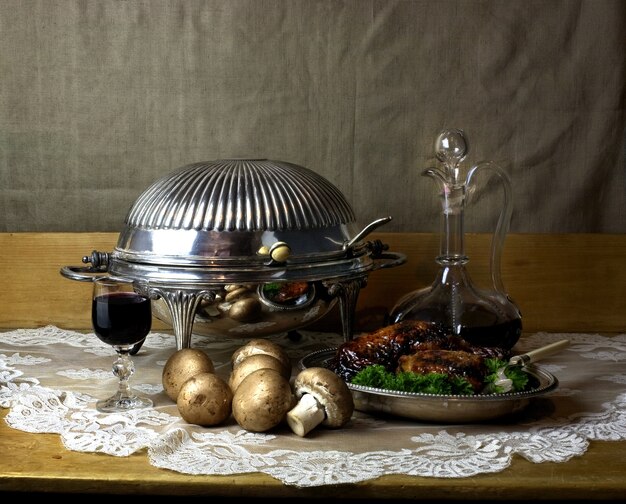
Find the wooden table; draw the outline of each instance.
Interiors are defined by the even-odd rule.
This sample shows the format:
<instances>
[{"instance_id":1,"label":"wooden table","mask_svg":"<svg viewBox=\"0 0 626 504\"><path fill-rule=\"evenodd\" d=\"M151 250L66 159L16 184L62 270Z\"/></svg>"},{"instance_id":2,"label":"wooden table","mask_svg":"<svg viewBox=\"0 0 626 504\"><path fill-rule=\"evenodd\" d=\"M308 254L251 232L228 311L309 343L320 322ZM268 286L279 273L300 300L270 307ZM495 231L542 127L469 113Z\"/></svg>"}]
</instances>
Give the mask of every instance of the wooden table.
<instances>
[{"instance_id":1,"label":"wooden table","mask_svg":"<svg viewBox=\"0 0 626 504\"><path fill-rule=\"evenodd\" d=\"M387 476L360 484L301 489L285 486L268 476L252 474L233 477L211 476L189 476L155 468L149 464L144 454L121 458L97 454L85 454L64 450L57 435L30 434L12 429L0 422L0 491L20 496L27 493L191 495L275 497L296 497L334 500L348 498L438 500L622 500L626 495L626 442L593 442L585 454L566 463L533 464L518 457L506 471L463 479L444 479L398 476ZM511 235L507 239L503 264L504 285L521 308L526 331L625 333L626 326L626 235ZM76 330L89 328L89 286L62 278L59 273L60 266L80 264L80 258L93 250L111 250L117 237L114 233L44 234L33 233L17 234L0 234L0 278L4 279L5 287L0 293L0 329L35 327L50 324ZM389 307L388 301L431 281L436 270L432 262L438 244L434 235L379 233L377 237L390 244L390 249L407 253L407 264L399 268L375 272L360 297L357 317L364 329L377 323L375 316ZM488 277L488 267L479 264L487 254L490 236L472 234L468 239L468 253L476 264L473 277L477 283ZM320 325L336 323L331 313Z\"/></svg>"}]
</instances>

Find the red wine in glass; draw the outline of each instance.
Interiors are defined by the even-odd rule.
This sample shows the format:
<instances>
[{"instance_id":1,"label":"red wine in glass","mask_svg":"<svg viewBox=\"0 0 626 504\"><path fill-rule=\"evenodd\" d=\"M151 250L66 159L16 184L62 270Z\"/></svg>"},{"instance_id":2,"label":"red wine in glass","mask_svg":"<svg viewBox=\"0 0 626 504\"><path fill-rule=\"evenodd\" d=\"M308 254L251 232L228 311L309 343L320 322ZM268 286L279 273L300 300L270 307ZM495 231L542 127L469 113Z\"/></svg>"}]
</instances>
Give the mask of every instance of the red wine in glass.
<instances>
[{"instance_id":1,"label":"red wine in glass","mask_svg":"<svg viewBox=\"0 0 626 504\"><path fill-rule=\"evenodd\" d=\"M92 301L92 323L95 334L100 340L114 348L118 357L113 366L113 373L119 379L118 390L113 396L96 402L96 408L103 412L118 412L126 410L151 406L153 402L148 398L142 396L131 389L128 382L134 371L134 365L130 356L137 351L151 330L152 316L150 299L135 291L132 280L116 279L109 277L99 277L94 279Z\"/></svg>"},{"instance_id":2,"label":"red wine in glass","mask_svg":"<svg viewBox=\"0 0 626 504\"><path fill-rule=\"evenodd\" d=\"M112 346L126 347L138 343L143 340L150 330L152 318L150 300L145 297L133 292L111 292L93 298L92 305L92 320L94 331L100 340Z\"/></svg>"}]
</instances>

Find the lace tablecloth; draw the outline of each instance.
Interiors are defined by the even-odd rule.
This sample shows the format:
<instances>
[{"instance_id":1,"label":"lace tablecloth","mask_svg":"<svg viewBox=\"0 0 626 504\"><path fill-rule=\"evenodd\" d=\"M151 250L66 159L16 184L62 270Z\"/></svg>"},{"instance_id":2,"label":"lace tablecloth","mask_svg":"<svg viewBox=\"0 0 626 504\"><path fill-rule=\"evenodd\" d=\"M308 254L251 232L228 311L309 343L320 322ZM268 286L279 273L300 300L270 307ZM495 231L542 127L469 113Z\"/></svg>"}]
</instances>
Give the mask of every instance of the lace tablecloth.
<instances>
[{"instance_id":1,"label":"lace tablecloth","mask_svg":"<svg viewBox=\"0 0 626 504\"><path fill-rule=\"evenodd\" d=\"M152 465L167 470L196 475L230 475L262 471L288 485L303 487L359 482L391 473L443 478L460 478L506 470L515 453L533 462L567 462L570 458L584 454L591 440L618 441L626 439L626 335L607 337L598 335L537 333L523 336L515 351L526 351L567 337L572 345L538 365L558 377L559 387L549 395L533 399L521 414L511 419L464 425L439 425L357 412L346 427L336 431L319 427L303 439L292 433L286 425L267 433L252 433L241 429L232 419L218 427L201 427L185 423L161 387L161 370L176 346L172 335L152 332L134 359L137 371L130 382L153 399L154 408L119 414L101 414L94 409L95 400L112 394L117 385L112 373L113 351L93 335L48 326L36 329L22 329L0 333L0 406L10 409L5 420L11 428L33 433L57 433L68 450L101 453L122 457L143 451ZM300 340L294 341L285 334L271 338L287 350L295 363L310 352L340 344L339 335L302 331ZM232 351L248 341L194 335L191 346L205 349L214 361L217 373L227 379Z\"/></svg>"}]
</instances>

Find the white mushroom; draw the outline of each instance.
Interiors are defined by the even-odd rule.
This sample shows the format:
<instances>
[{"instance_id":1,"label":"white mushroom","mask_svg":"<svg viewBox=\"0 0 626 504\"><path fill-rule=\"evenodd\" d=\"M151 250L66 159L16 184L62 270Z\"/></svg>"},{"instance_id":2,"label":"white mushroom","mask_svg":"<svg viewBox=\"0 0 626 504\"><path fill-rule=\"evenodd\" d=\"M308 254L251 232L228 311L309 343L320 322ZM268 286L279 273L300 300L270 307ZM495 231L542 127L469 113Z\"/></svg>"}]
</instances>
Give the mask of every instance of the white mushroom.
<instances>
[{"instance_id":1,"label":"white mushroom","mask_svg":"<svg viewBox=\"0 0 626 504\"><path fill-rule=\"evenodd\" d=\"M294 386L295 396L298 401L294 408L287 413L286 419L293 432L300 436L305 436L312 430L320 424L332 428L338 428L344 426L350 419L354 410L354 401L350 390L344 381L339 376L329 369L321 367L312 367L301 371L294 380Z\"/></svg>"},{"instance_id":2,"label":"white mushroom","mask_svg":"<svg viewBox=\"0 0 626 504\"><path fill-rule=\"evenodd\" d=\"M202 349L188 348L184 348L173 353L167 360L162 372L162 382L164 390L171 400L176 401L181 388L186 381L195 375L206 372L210 373L214 373L214 365L210 357Z\"/></svg>"},{"instance_id":3,"label":"white mushroom","mask_svg":"<svg viewBox=\"0 0 626 504\"><path fill-rule=\"evenodd\" d=\"M243 379L256 370L266 368L273 369L279 372L284 378L288 380L291 374L291 369L287 370L282 362L276 358L268 354L253 354L238 363L232 371L229 377L229 386L234 393Z\"/></svg>"},{"instance_id":4,"label":"white mushroom","mask_svg":"<svg viewBox=\"0 0 626 504\"><path fill-rule=\"evenodd\" d=\"M205 372L196 375L187 380L182 386L177 397L177 407L182 417L186 422L203 426L211 426L220 424L228 418L231 414L233 394L226 382L216 374Z\"/></svg>"},{"instance_id":5,"label":"white mushroom","mask_svg":"<svg viewBox=\"0 0 626 504\"><path fill-rule=\"evenodd\" d=\"M292 368L290 359L285 350L278 344L267 339L260 338L256 338L250 340L244 345L236 350L231 357L231 366L233 370L244 360L252 355L259 354L267 354L279 360L283 367L283 372L288 374L285 376L290 376Z\"/></svg>"},{"instance_id":6,"label":"white mushroom","mask_svg":"<svg viewBox=\"0 0 626 504\"><path fill-rule=\"evenodd\" d=\"M294 400L289 381L274 369L264 368L253 372L244 378L235 392L232 401L232 414L239 425L246 430L254 432L265 432L275 427L283 421L286 413L293 407Z\"/></svg>"}]
</instances>

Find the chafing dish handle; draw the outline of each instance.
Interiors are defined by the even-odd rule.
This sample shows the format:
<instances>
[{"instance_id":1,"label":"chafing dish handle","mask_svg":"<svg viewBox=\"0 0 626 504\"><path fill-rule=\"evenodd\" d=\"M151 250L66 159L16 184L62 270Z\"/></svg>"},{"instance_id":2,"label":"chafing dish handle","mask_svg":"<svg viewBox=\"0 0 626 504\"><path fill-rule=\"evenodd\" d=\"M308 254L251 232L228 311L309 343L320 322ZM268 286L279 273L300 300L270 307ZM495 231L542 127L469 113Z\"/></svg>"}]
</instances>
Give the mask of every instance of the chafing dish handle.
<instances>
[{"instance_id":1,"label":"chafing dish handle","mask_svg":"<svg viewBox=\"0 0 626 504\"><path fill-rule=\"evenodd\" d=\"M372 241L368 241L365 246L370 252L371 256L374 261L374 270L395 267L404 264L407 259L405 254L393 252L388 252L389 246L378 239Z\"/></svg>"},{"instance_id":2,"label":"chafing dish handle","mask_svg":"<svg viewBox=\"0 0 626 504\"><path fill-rule=\"evenodd\" d=\"M90 263L90 266L65 266L60 269L60 274L65 277L72 280L87 282L87 281L91 282L99 274L108 272L109 252L101 252L93 250L90 256L84 256L81 261L85 264Z\"/></svg>"},{"instance_id":3,"label":"chafing dish handle","mask_svg":"<svg viewBox=\"0 0 626 504\"><path fill-rule=\"evenodd\" d=\"M374 265L373 270L383 269L388 268L399 266L405 263L407 259L405 254L398 253L394 252L383 252L379 254L372 257L374 261Z\"/></svg>"}]
</instances>

